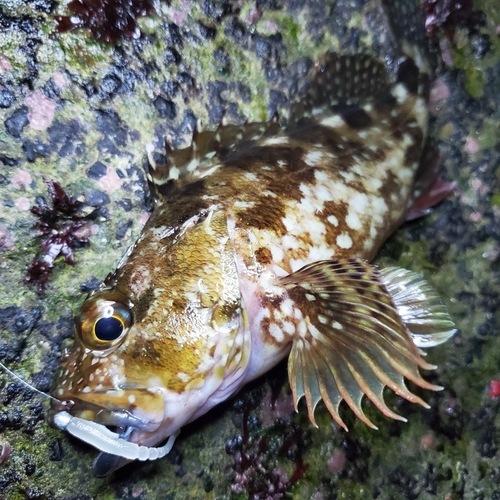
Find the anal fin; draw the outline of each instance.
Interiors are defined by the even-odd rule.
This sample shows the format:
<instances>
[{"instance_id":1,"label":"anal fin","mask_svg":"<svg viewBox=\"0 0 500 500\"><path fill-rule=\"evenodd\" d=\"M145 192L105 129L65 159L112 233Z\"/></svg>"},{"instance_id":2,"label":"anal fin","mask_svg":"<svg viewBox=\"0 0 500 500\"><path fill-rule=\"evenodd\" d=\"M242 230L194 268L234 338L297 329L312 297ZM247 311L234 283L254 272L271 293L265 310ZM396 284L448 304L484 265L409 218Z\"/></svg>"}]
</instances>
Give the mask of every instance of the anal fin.
<instances>
[{"instance_id":1,"label":"anal fin","mask_svg":"<svg viewBox=\"0 0 500 500\"><path fill-rule=\"evenodd\" d=\"M386 385L406 400L428 407L426 403L407 388L405 378L425 389L436 390L443 389L422 379L418 369L433 369L437 367L427 363L413 339L417 339L417 345L436 345L450 337L453 325L437 295L416 273L394 268L385 273L359 258L339 261L324 261L311 264L288 276L278 280L294 303L296 328L288 366L288 372L296 409L300 399L304 396L310 420L315 426L314 409L322 399L336 423L348 430L339 413L339 405L343 399L359 418L374 429L374 425L365 415L360 405L366 395L385 416L401 420L406 420L388 408L384 401L383 392ZM405 324L406 320L421 336L415 336ZM406 295L403 289L405 284L410 284L410 290Z\"/></svg>"}]
</instances>

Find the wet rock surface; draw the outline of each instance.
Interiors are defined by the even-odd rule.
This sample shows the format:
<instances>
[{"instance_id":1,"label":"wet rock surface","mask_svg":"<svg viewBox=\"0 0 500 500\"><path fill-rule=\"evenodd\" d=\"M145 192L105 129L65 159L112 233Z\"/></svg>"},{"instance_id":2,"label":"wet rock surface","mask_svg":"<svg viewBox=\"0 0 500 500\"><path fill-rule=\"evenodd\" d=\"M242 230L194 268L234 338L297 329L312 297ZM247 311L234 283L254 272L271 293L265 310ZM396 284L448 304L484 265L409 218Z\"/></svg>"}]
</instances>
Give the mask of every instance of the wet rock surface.
<instances>
[{"instance_id":1,"label":"wet rock surface","mask_svg":"<svg viewBox=\"0 0 500 500\"><path fill-rule=\"evenodd\" d=\"M463 1L467 14L450 12L453 2L425 2L433 17L432 36L439 64L431 105L431 130L439 145L443 177L457 182L456 192L424 218L403 225L382 249L376 261L381 265L398 265L423 273L443 298L460 331L452 341L429 352L427 359L440 367L425 378L446 388L440 393L419 393L432 407L427 411L387 393L388 405L409 419L407 423L386 420L366 401L363 407L380 430L371 431L346 410L343 415L351 431L347 434L335 426L323 406L317 409L318 430L309 425L305 408L294 414L284 363L205 416L184 429L170 455L158 462L130 464L107 479L94 478L90 469L97 452L45 424L47 402L7 374L0 373L0 497L8 499L158 499L252 498L377 499L500 499L499 400L489 388L491 380L500 379L500 81L500 11L495 0ZM365 23L371 20L365 1L339 2L264 1L235 3L213 0L158 2L138 2L126 34L99 24L94 28L58 33L55 17L72 15L65 2L8 0L0 8L0 361L39 389L47 392L63 348L72 336L72 316L86 295L112 270L125 250L137 237L152 207L143 170L146 147L161 161L165 136L175 148L188 144L197 119L212 130L224 118L233 123L269 119L276 113L286 119L289 92L301 71L327 49L371 47ZM101 206L84 236L91 240L87 248L73 248L74 267L57 258L42 297L26 283L27 269L41 246L31 208L48 199L45 179L56 181L89 211Z\"/></svg>"}]
</instances>

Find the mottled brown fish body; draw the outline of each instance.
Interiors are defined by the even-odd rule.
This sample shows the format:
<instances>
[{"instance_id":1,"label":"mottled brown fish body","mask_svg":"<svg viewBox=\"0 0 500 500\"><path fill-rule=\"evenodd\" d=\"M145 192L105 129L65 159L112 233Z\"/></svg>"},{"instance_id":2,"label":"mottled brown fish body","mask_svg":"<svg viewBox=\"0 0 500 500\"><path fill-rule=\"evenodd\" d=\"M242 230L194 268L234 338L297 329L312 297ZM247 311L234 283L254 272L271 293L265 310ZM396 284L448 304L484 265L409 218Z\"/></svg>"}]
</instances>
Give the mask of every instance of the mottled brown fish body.
<instances>
[{"instance_id":1,"label":"mottled brown fish body","mask_svg":"<svg viewBox=\"0 0 500 500\"><path fill-rule=\"evenodd\" d=\"M422 379L417 368L434 368L422 359L419 347L437 345L453 334L453 325L435 292L413 272L397 269L379 271L368 263L382 243L404 219L413 201L428 119L429 67L418 29L412 30L410 21L419 14L413 1L382 1L385 10L396 15L389 23L395 42L396 72L389 76L384 63L366 55L327 54L315 64L292 101L289 126L283 128L276 122L221 126L216 132L195 132L192 147L179 151L168 150L168 165L151 164L148 178L157 204L140 237L99 292L89 298L76 319L76 343L56 378L54 394L61 399L75 401L73 415L122 428L127 439L145 446L153 446L240 389L246 383L268 370L291 351L288 368L295 405L303 395L313 424L315 407L322 399L335 421L346 427L338 411L344 399L358 417L374 428L360 406L365 394L386 416L402 419L385 405L382 393L386 385L407 400L426 405L405 387L405 377L424 388L440 389ZM100 460L103 468L111 471L104 454Z\"/></svg>"}]
</instances>

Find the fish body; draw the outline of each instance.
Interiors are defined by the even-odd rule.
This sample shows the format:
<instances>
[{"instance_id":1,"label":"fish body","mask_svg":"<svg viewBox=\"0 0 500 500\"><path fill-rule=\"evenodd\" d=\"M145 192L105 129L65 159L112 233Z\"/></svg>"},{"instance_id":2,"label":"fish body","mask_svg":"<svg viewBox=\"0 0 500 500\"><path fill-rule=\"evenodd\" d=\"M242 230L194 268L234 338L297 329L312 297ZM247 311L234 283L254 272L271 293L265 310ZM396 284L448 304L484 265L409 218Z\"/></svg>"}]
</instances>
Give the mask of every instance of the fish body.
<instances>
[{"instance_id":1,"label":"fish body","mask_svg":"<svg viewBox=\"0 0 500 500\"><path fill-rule=\"evenodd\" d=\"M392 75L383 62L366 55L325 54L311 69L294 99L287 128L276 122L221 126L216 132L196 132L191 148L168 152L168 165L150 165L149 181L157 203L138 241L131 247L101 288L87 299L75 321L76 338L55 379L53 395L72 404L70 415L120 429L122 438L151 448L231 395L290 354L288 372L296 406L303 395L313 424L315 406L322 400L335 420L345 428L337 408L344 399L360 419L373 426L360 407L364 394L387 416L402 419L384 404L382 392L386 385L410 401L426 404L405 387L404 377L427 389L440 389L422 379L417 368L433 368L422 359L419 347L438 344L453 335L453 325L435 292L413 272L396 269L379 271L369 263L383 242L402 223L419 193L420 161L427 132L430 68L419 30L407 28L420 16L414 1L384 2L395 42L396 68ZM106 473L116 467L102 459Z\"/></svg>"}]
</instances>

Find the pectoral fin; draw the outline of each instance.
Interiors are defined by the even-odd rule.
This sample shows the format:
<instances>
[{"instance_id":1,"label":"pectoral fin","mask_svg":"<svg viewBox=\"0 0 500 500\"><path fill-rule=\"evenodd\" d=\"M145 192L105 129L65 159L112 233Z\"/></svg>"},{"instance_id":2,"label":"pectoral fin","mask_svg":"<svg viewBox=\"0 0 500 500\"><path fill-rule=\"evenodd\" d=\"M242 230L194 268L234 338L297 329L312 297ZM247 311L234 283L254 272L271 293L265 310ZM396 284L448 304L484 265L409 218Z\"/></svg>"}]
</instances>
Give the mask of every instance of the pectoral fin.
<instances>
[{"instance_id":1,"label":"pectoral fin","mask_svg":"<svg viewBox=\"0 0 500 500\"><path fill-rule=\"evenodd\" d=\"M404 323L410 332L414 344L418 347L424 348L433 347L445 342L455 334L456 330L446 308L437 294L427 282L417 273L401 268L392 267L380 270L381 280L389 293Z\"/></svg>"},{"instance_id":2,"label":"pectoral fin","mask_svg":"<svg viewBox=\"0 0 500 500\"><path fill-rule=\"evenodd\" d=\"M384 402L383 391L386 385L406 400L428 407L422 399L409 391L405 384L404 377L425 389L438 390L443 389L426 381L420 376L418 368L431 369L437 368L425 362L387 289L396 277L395 291L402 292L404 278L395 271L383 275L373 266L359 259L350 259L341 261L324 261L309 265L290 275L280 279L280 284L286 288L296 307L296 331L288 364L288 372L296 409L300 398L304 395L310 420L315 426L314 409L322 399L335 421L347 430L338 410L340 402L344 400L361 420L371 427L376 428L360 408L363 395L367 396L384 415L399 420L406 420L388 408ZM429 290L421 286L419 298L423 301L417 310L433 313L433 309L427 309L422 305ZM399 308L411 306L414 296L410 294L400 299ZM421 316L417 313L408 317L412 320ZM447 322L444 326L448 332L450 326ZM432 301L437 295L432 291Z\"/></svg>"}]
</instances>

